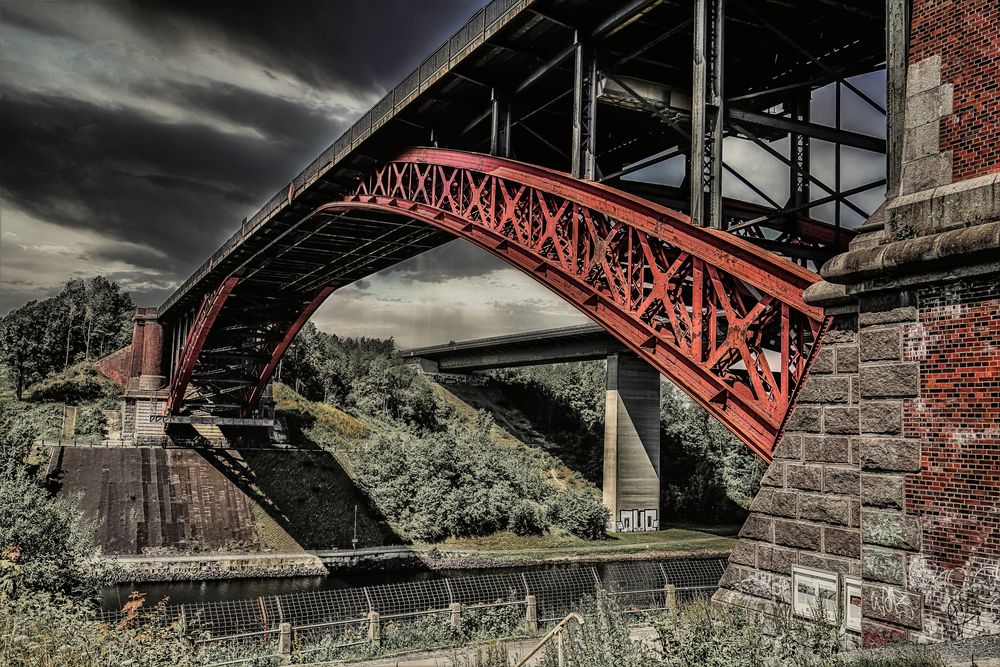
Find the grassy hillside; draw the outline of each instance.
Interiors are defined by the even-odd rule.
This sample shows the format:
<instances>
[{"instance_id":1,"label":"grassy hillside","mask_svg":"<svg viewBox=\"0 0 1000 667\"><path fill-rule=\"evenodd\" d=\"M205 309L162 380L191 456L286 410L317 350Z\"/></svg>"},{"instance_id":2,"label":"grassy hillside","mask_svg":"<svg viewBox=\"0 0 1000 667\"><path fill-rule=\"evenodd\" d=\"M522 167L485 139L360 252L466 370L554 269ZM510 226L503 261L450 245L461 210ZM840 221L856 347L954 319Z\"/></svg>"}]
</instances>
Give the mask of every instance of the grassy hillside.
<instances>
[{"instance_id":1,"label":"grassy hillside","mask_svg":"<svg viewBox=\"0 0 1000 667\"><path fill-rule=\"evenodd\" d=\"M587 538L601 538L606 517L597 488L535 443L528 444L453 393L418 376L409 379L431 398L432 417L423 428L385 414L349 414L330 405L307 400L284 385L275 389L279 417L287 426L293 445L318 448L334 454L343 471L355 481L371 501L369 511L386 518L394 533L405 540L435 542L445 538L491 534L510 530L525 535L575 535Z\"/></svg>"}]
</instances>

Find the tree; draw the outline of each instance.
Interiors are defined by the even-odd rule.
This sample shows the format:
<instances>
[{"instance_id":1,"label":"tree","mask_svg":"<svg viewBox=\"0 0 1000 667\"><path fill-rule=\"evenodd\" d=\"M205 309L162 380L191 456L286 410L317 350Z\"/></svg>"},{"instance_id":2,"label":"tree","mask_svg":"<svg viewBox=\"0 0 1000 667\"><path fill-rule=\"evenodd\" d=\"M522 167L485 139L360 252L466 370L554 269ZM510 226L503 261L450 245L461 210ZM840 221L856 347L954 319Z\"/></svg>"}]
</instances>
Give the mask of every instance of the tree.
<instances>
[{"instance_id":1,"label":"tree","mask_svg":"<svg viewBox=\"0 0 1000 667\"><path fill-rule=\"evenodd\" d=\"M71 279L56 297L38 301L32 301L0 318L0 362L14 386L16 395L20 398L25 387L63 369L80 358L88 360L127 345L131 336L131 322L135 307L132 298L116 284L100 275L87 281Z\"/></svg>"},{"instance_id":2,"label":"tree","mask_svg":"<svg viewBox=\"0 0 1000 667\"><path fill-rule=\"evenodd\" d=\"M41 378L45 365L43 342L44 334L44 319L38 314L41 309L37 301L33 301L9 313L0 320L0 360L8 369L14 386L16 398L21 401L24 389L29 383Z\"/></svg>"}]
</instances>

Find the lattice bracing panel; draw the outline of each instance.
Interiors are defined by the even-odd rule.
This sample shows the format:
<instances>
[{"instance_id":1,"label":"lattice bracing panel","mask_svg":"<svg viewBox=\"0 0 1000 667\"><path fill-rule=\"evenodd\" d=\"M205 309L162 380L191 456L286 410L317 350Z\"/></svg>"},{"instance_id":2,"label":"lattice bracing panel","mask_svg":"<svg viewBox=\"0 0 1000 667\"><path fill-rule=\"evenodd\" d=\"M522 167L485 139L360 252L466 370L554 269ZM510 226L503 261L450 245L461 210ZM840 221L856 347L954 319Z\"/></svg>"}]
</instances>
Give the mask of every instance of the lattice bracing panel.
<instances>
[{"instance_id":1,"label":"lattice bracing panel","mask_svg":"<svg viewBox=\"0 0 1000 667\"><path fill-rule=\"evenodd\" d=\"M531 274L608 329L708 409L766 459L803 379L824 318L822 310L805 304L801 292L818 278L803 268L725 233L692 226L684 215L612 189L544 169L497 158L433 149L412 149L375 171L346 202L328 205L330 210L349 205L394 210L467 238Z\"/></svg>"},{"instance_id":2,"label":"lattice bracing panel","mask_svg":"<svg viewBox=\"0 0 1000 667\"><path fill-rule=\"evenodd\" d=\"M350 196L315 207L297 223L288 226L205 298L185 343L180 366L173 376L169 410L174 413L186 404L218 415L230 411L251 415L282 354L313 311L333 290L421 251L425 242L445 232L477 244L539 281L597 322L702 405L761 456L767 459L803 380L825 318L823 310L804 303L802 292L819 278L806 269L731 234L693 226L687 216L627 193L557 172L501 158L441 149L410 149L371 172Z\"/></svg>"}]
</instances>

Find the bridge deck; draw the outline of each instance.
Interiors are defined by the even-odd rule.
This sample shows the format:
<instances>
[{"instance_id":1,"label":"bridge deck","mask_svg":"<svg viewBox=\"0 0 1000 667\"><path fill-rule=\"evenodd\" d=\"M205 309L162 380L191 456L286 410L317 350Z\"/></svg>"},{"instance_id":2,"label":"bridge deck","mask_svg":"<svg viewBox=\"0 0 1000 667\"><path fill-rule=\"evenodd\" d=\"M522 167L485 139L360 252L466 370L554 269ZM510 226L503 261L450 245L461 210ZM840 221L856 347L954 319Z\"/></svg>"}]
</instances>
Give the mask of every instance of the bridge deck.
<instances>
[{"instance_id":1,"label":"bridge deck","mask_svg":"<svg viewBox=\"0 0 1000 667\"><path fill-rule=\"evenodd\" d=\"M276 241L287 228L318 206L351 190L370 167L409 146L434 144L467 150L488 151L490 143L490 102L492 89L508 91L513 109L514 155L522 161L567 170L574 79L573 52L577 36L600 51L604 68L624 82L650 82L656 91L671 91L680 102L657 106L637 98L626 104L609 93L601 99L599 160L605 175L600 179L620 187L644 187L621 179L627 167L662 153L682 154L690 150L690 102L685 113L683 98L691 89L692 16L690 3L661 0L635 0L612 3L581 0L495 0L479 12L261 208L158 309L159 318L171 319L191 308L241 264ZM776 139L790 134L786 120L774 115L762 120L758 114L788 101L789 91L806 90L876 68L884 59L884 19L882 3L851 0L787 3L753 0L729 8L726 29L726 96L741 113L738 121L760 139ZM345 230L345 237L366 249L342 279L352 280L447 241L451 237L436 231L412 240L396 223L374 217ZM813 125L814 136L875 149L885 141ZM782 228L815 225L799 211L767 223ZM676 190L664 187L661 198L656 186L642 195L683 207ZM751 216L744 204L726 213L736 221ZM851 235L843 230L832 233L841 243ZM317 253L331 251L327 246L316 246ZM326 240L335 247L339 239Z\"/></svg>"},{"instance_id":2,"label":"bridge deck","mask_svg":"<svg viewBox=\"0 0 1000 667\"><path fill-rule=\"evenodd\" d=\"M409 360L426 360L434 362L442 372L467 373L474 371L500 368L603 359L627 348L603 328L594 323L575 326L528 332L401 350L398 357Z\"/></svg>"}]
</instances>

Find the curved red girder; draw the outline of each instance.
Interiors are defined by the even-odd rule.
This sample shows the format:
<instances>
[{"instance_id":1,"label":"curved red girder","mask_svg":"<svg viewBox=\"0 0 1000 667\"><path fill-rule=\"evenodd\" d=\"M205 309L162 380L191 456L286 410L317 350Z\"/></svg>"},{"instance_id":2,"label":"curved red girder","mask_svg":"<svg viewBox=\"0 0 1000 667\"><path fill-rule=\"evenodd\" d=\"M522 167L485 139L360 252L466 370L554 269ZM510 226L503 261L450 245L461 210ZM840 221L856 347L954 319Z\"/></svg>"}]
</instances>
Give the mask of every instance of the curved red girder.
<instances>
[{"instance_id":1,"label":"curved red girder","mask_svg":"<svg viewBox=\"0 0 1000 667\"><path fill-rule=\"evenodd\" d=\"M198 357L211 330L228 297L239 283L240 277L234 274L228 277L214 290L204 298L187 336L183 349L181 360L171 382L170 391L166 407L166 414L176 413L183 401Z\"/></svg>"},{"instance_id":2,"label":"curved red girder","mask_svg":"<svg viewBox=\"0 0 1000 667\"><path fill-rule=\"evenodd\" d=\"M773 446L804 377L825 317L823 310L804 303L803 290L819 279L815 274L730 234L693 226L685 215L624 192L548 169L496 157L442 149L416 148L407 150L369 175L352 195L317 207L310 215L362 209L393 213L432 225L478 245L535 278L598 323L685 391L763 458L770 459ZM250 413L294 334L333 288L306 302L299 319L291 322L245 398L244 414ZM194 361L185 353L183 366Z\"/></svg>"}]
</instances>

